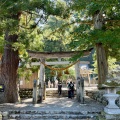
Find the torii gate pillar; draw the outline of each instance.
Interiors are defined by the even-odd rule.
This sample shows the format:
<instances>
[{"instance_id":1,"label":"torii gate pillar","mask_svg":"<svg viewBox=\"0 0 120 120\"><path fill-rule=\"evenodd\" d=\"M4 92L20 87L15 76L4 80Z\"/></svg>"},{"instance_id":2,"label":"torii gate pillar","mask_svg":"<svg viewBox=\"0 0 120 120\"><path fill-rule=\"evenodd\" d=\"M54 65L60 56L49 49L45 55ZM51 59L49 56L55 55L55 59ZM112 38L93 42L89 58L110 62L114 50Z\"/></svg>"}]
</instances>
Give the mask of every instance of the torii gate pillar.
<instances>
[{"instance_id":1,"label":"torii gate pillar","mask_svg":"<svg viewBox=\"0 0 120 120\"><path fill-rule=\"evenodd\" d=\"M44 84L44 81L45 77L44 79L45 73L45 66L42 64L40 64L40 68L39 79L39 84L38 97L38 102L42 103L44 94L44 86L45 88ZM43 58L42 58L39 60L43 63L45 63L45 59Z\"/></svg>"},{"instance_id":2,"label":"torii gate pillar","mask_svg":"<svg viewBox=\"0 0 120 120\"><path fill-rule=\"evenodd\" d=\"M80 73L80 61L79 61L75 64L75 68L76 78L76 98L80 103L80 91L79 86L80 88L79 84L79 81L77 80L81 80L78 78L81 78Z\"/></svg>"}]
</instances>

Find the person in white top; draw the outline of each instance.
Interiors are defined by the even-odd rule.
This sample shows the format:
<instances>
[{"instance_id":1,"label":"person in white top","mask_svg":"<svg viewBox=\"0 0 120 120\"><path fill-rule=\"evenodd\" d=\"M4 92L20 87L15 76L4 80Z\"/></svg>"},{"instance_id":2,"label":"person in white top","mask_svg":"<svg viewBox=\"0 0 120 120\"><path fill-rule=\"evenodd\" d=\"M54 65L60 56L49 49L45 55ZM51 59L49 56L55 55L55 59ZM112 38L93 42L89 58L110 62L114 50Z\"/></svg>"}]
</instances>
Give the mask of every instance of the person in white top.
<instances>
[{"instance_id":1,"label":"person in white top","mask_svg":"<svg viewBox=\"0 0 120 120\"><path fill-rule=\"evenodd\" d=\"M50 88L51 84L50 79L48 82L48 88Z\"/></svg>"},{"instance_id":2,"label":"person in white top","mask_svg":"<svg viewBox=\"0 0 120 120\"><path fill-rule=\"evenodd\" d=\"M56 78L55 83L55 88L59 87L58 86L58 80Z\"/></svg>"}]
</instances>

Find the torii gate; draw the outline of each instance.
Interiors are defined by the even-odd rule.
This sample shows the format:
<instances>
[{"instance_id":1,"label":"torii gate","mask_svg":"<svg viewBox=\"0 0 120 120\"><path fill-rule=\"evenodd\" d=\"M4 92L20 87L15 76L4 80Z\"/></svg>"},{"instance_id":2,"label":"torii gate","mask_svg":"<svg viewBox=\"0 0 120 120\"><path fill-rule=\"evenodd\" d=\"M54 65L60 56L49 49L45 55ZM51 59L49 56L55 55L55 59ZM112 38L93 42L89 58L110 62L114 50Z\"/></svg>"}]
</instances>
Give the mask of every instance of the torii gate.
<instances>
[{"instance_id":1,"label":"torii gate","mask_svg":"<svg viewBox=\"0 0 120 120\"><path fill-rule=\"evenodd\" d=\"M79 51L63 52L40 52L32 51L28 50L28 53L31 58L35 58L40 59L41 62L47 64L47 65L64 64L69 64L69 61L65 61L51 62L45 62L46 59L51 58L68 58L72 57L77 54L81 52ZM38 95L40 99L40 102L42 102L44 94L44 81L45 67L42 63L41 65L40 62L33 62L32 65L40 65L40 71L39 75L40 77L38 83L39 87L40 85ZM76 96L78 101L80 101L80 93L78 83L78 79L81 78L80 71L80 61L79 61L75 64L76 80ZM81 51L83 52L83 56L88 56L90 53L92 49L88 50Z\"/></svg>"}]
</instances>

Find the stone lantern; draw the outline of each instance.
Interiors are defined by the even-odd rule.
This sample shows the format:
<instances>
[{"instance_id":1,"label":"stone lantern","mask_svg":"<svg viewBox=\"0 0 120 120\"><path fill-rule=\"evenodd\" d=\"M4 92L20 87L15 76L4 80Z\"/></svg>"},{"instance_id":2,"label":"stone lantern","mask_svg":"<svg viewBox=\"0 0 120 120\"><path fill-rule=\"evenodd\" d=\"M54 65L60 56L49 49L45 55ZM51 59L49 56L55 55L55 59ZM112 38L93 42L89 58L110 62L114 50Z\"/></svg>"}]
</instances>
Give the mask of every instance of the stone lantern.
<instances>
[{"instance_id":1,"label":"stone lantern","mask_svg":"<svg viewBox=\"0 0 120 120\"><path fill-rule=\"evenodd\" d=\"M103 86L106 90L106 92L103 96L108 100L108 104L104 109L105 113L112 114L120 114L120 108L115 104L115 100L120 96L117 94L116 93L116 88L119 88L120 86L120 73L119 75L120 71L120 70L115 70L111 72L113 73L112 74L110 77L110 74L108 78L107 76L107 79L105 83L104 85L103 83Z\"/></svg>"}]
</instances>

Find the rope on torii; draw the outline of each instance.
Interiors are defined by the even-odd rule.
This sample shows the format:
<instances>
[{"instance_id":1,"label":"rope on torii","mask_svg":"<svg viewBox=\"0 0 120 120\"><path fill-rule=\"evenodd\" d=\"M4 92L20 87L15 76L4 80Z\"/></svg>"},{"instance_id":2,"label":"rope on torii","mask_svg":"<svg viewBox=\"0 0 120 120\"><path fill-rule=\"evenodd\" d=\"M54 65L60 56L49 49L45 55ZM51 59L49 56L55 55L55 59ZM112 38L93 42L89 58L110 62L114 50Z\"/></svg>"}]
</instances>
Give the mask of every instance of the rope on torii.
<instances>
[{"instance_id":1,"label":"rope on torii","mask_svg":"<svg viewBox=\"0 0 120 120\"><path fill-rule=\"evenodd\" d=\"M75 64L79 61L81 61L79 60L77 61L76 61L69 65L63 68L55 68L51 67L48 65L42 62L39 63L41 63L46 67L52 70L60 71L65 70L69 68Z\"/></svg>"}]
</instances>

